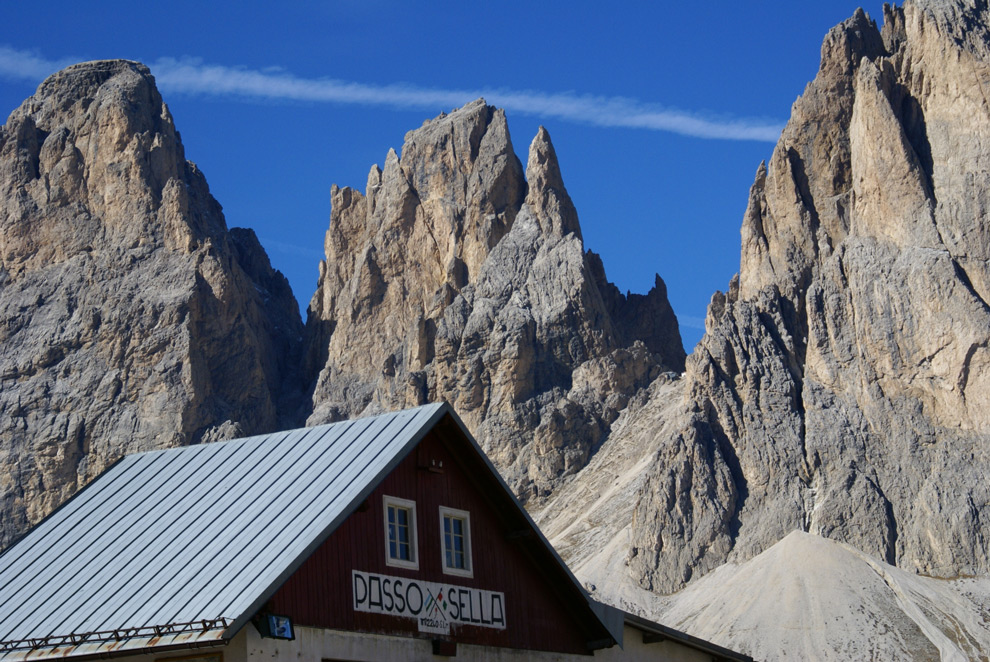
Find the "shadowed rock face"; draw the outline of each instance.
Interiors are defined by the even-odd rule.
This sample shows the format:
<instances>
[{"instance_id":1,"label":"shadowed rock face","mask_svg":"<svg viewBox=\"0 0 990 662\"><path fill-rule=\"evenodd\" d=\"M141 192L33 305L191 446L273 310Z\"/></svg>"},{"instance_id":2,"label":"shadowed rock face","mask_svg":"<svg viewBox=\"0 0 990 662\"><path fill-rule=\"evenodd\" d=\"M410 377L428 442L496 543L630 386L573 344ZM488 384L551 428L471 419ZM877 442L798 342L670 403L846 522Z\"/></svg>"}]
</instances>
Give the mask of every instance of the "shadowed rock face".
<instances>
[{"instance_id":1,"label":"shadowed rock face","mask_svg":"<svg viewBox=\"0 0 990 662\"><path fill-rule=\"evenodd\" d=\"M565 189L550 137L542 127L530 146L526 175L513 151L504 114L480 101L428 122L406 136L401 157L390 151L383 169L372 168L366 193L334 188L332 214L318 288L310 306L308 364L316 379L310 424L444 399L453 405L522 498L545 496L561 479L583 467L631 396L664 371L683 369L684 352L662 280L648 295L624 297L606 280L600 259L584 249L575 209Z\"/></svg>"},{"instance_id":2,"label":"shadowed rock face","mask_svg":"<svg viewBox=\"0 0 990 662\"><path fill-rule=\"evenodd\" d=\"M990 13L982 2L918 2L886 10L882 32L861 10L825 37L819 74L800 97L769 163L759 168L743 224L741 272L726 294L716 293L709 309L704 340L686 364L686 403L675 433L667 436L634 511L629 570L642 586L667 593L727 561L749 559L796 529L827 536L906 569L938 577L990 573L990 306L990 121Z\"/></svg>"},{"instance_id":3,"label":"shadowed rock face","mask_svg":"<svg viewBox=\"0 0 990 662\"><path fill-rule=\"evenodd\" d=\"M291 383L303 325L287 282L273 269L251 230L227 230L223 215L196 166L185 160L181 142L147 67L133 62L109 61L78 64L48 78L0 129L0 365L0 548L123 454L277 429L284 383Z\"/></svg>"}]
</instances>

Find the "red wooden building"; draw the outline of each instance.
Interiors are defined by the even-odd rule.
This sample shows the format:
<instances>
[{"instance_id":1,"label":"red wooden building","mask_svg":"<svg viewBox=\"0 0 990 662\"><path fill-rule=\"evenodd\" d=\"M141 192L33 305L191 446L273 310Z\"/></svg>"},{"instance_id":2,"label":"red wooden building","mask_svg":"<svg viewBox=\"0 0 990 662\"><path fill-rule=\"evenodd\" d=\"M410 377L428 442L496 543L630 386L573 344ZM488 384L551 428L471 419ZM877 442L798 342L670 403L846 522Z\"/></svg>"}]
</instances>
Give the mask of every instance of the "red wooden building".
<instances>
[{"instance_id":1,"label":"red wooden building","mask_svg":"<svg viewBox=\"0 0 990 662\"><path fill-rule=\"evenodd\" d=\"M210 661L428 659L438 656L491 660L596 658L698 660L749 658L598 603L588 596L518 502L448 405L432 405L404 412L229 442L129 456L114 466L0 556L0 662L58 657L137 656L150 660L176 656L175 650L203 648L198 655Z\"/></svg>"}]
</instances>

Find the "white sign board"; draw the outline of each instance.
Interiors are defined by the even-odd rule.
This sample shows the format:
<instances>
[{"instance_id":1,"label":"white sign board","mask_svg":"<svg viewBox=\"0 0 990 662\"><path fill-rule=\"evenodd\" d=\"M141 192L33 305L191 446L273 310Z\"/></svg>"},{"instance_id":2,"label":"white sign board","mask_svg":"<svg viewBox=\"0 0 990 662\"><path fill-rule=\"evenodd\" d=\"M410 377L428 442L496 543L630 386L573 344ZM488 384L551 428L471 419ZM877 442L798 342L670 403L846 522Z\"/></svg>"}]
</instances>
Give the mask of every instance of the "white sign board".
<instances>
[{"instance_id":1,"label":"white sign board","mask_svg":"<svg viewBox=\"0 0 990 662\"><path fill-rule=\"evenodd\" d=\"M504 593L406 578L382 575L352 570L353 605L356 611L397 616L416 619L419 631L440 634L449 634L452 623L499 629L506 629Z\"/></svg>"}]
</instances>

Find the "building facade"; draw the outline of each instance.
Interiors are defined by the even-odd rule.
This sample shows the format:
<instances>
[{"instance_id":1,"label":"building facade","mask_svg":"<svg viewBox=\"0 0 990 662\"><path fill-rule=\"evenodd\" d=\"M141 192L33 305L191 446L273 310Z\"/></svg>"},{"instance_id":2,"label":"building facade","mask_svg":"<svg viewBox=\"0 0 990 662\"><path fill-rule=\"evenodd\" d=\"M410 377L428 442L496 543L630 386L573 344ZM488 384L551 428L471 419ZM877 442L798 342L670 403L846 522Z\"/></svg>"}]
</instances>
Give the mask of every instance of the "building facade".
<instances>
[{"instance_id":1,"label":"building facade","mask_svg":"<svg viewBox=\"0 0 990 662\"><path fill-rule=\"evenodd\" d=\"M745 660L749 658L593 601L539 531L448 405L432 405L404 412L228 442L129 456L107 471L0 556L0 661L121 656L151 662L207 662L460 659L489 660L545 659Z\"/></svg>"}]
</instances>

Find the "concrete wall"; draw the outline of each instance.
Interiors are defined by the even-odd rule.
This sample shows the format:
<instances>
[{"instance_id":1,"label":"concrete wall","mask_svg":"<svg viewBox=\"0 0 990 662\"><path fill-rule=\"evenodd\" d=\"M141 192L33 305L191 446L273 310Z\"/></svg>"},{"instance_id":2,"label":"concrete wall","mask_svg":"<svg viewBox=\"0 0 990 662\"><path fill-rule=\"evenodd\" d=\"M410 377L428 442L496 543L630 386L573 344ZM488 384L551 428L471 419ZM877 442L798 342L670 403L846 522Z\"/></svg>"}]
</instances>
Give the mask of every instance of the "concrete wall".
<instances>
[{"instance_id":1,"label":"concrete wall","mask_svg":"<svg viewBox=\"0 0 990 662\"><path fill-rule=\"evenodd\" d=\"M711 662L711 656L670 641L648 644L643 644L641 631L626 626L624 633L624 646L596 651L594 657L458 644L456 658L446 658L433 655L431 641L423 639L355 633L304 627L296 627L294 641L286 641L261 638L253 626L248 625L231 644L230 656L225 655L224 662L320 662L324 660L344 660L350 662L370 662L382 660L439 662L446 659L486 662L521 662L528 659L543 662L570 662L646 660L670 662ZM236 645L238 656L243 646L246 658L234 657Z\"/></svg>"},{"instance_id":2,"label":"concrete wall","mask_svg":"<svg viewBox=\"0 0 990 662\"><path fill-rule=\"evenodd\" d=\"M262 638L253 625L249 624L226 646L174 651L119 658L121 662L150 662L222 654L222 662L319 662L330 661L365 662L394 661L398 662L417 661L434 662L468 660L480 662L520 662L531 660L538 662L656 661L671 662L711 662L711 656L671 641L643 644L642 632L628 626L624 629L623 646L596 651L594 657L459 644L454 659L433 655L431 641L417 638L357 633L296 626L294 640L290 641Z\"/></svg>"},{"instance_id":3,"label":"concrete wall","mask_svg":"<svg viewBox=\"0 0 990 662\"><path fill-rule=\"evenodd\" d=\"M245 638L247 657L244 661L224 658L224 662L320 662L324 660L341 660L349 662L375 662L385 660L400 662L415 661L439 662L446 659L459 660L476 660L480 662L511 662L529 660L544 662L560 662L576 660L589 661L590 657L458 644L456 658L447 658L433 655L431 641L426 639L358 633L303 627L297 627L295 632L296 640L286 641L261 638L250 624Z\"/></svg>"}]
</instances>

